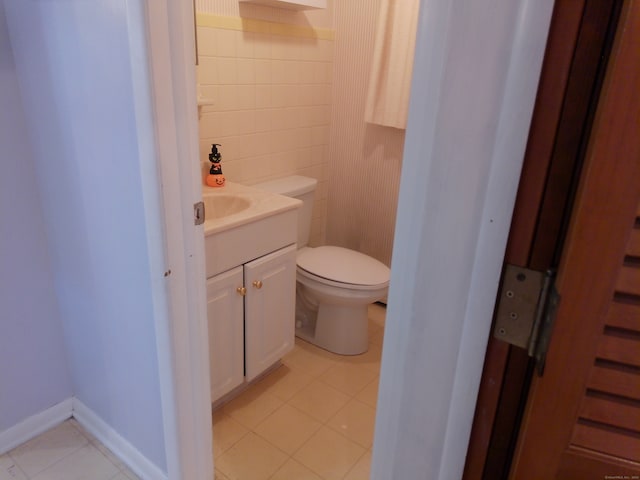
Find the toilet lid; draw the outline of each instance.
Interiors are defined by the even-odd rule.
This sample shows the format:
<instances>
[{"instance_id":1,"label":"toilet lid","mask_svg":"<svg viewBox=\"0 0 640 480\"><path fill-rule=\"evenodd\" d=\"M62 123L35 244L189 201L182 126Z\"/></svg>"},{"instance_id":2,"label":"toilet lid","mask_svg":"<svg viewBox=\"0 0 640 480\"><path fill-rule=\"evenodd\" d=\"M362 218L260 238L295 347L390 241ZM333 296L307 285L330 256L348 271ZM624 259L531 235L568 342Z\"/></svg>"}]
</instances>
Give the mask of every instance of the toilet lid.
<instances>
[{"instance_id":1,"label":"toilet lid","mask_svg":"<svg viewBox=\"0 0 640 480\"><path fill-rule=\"evenodd\" d=\"M314 275L337 282L358 285L380 285L389 282L390 272L388 267L381 262L364 254L345 248L333 246L320 246L322 247L304 249L297 255L297 266Z\"/></svg>"}]
</instances>

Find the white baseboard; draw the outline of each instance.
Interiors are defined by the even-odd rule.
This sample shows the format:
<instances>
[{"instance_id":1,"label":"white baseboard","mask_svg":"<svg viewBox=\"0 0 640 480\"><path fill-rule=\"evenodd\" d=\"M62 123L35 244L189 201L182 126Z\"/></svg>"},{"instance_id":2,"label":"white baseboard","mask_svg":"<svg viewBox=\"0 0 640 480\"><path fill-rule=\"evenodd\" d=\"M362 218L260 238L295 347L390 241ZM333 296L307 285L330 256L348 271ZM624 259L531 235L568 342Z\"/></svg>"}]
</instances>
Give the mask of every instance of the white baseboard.
<instances>
[{"instance_id":1,"label":"white baseboard","mask_svg":"<svg viewBox=\"0 0 640 480\"><path fill-rule=\"evenodd\" d=\"M5 453L68 419L72 416L73 408L73 398L69 398L49 408L26 419L14 426L4 431L0 432L0 455Z\"/></svg>"},{"instance_id":2,"label":"white baseboard","mask_svg":"<svg viewBox=\"0 0 640 480\"><path fill-rule=\"evenodd\" d=\"M84 428L95 437L112 452L136 474L141 478L147 480L167 480L167 474L160 469L143 455L132 445L90 409L77 399L73 397L73 416L80 424Z\"/></svg>"},{"instance_id":3,"label":"white baseboard","mask_svg":"<svg viewBox=\"0 0 640 480\"><path fill-rule=\"evenodd\" d=\"M91 410L75 397L71 397L51 407L24 420L18 424L0 433L0 455L5 453L26 442L74 416L79 424L110 450L139 477L146 480L167 480L167 474L150 461L133 446Z\"/></svg>"}]
</instances>

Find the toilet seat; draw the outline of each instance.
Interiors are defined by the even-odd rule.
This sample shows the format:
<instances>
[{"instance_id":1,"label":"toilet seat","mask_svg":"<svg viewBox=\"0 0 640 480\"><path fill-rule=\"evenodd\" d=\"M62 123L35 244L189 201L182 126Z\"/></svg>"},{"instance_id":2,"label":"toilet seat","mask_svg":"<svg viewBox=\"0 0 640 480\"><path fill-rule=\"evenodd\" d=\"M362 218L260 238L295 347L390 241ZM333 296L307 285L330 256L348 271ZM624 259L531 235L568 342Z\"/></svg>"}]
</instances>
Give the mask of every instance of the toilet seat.
<instances>
[{"instance_id":1,"label":"toilet seat","mask_svg":"<svg viewBox=\"0 0 640 480\"><path fill-rule=\"evenodd\" d=\"M305 248L299 251L297 258L298 274L327 285L354 290L364 290L384 288L388 286L390 274L389 268L378 260L356 251L336 246L323 246L314 248Z\"/></svg>"}]
</instances>

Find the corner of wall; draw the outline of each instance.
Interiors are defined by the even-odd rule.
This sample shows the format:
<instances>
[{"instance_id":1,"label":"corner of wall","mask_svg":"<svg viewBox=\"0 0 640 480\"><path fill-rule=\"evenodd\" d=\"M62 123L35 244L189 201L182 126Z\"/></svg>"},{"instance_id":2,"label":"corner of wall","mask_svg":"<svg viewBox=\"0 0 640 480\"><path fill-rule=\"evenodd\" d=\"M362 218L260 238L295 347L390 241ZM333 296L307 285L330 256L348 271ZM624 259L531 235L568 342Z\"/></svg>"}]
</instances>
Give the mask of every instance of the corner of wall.
<instances>
[{"instance_id":1,"label":"corner of wall","mask_svg":"<svg viewBox=\"0 0 640 480\"><path fill-rule=\"evenodd\" d=\"M73 398L69 398L41 412L35 414L27 418L15 425L1 432L0 433L0 455L5 453L57 425L72 416L73 406Z\"/></svg>"}]
</instances>

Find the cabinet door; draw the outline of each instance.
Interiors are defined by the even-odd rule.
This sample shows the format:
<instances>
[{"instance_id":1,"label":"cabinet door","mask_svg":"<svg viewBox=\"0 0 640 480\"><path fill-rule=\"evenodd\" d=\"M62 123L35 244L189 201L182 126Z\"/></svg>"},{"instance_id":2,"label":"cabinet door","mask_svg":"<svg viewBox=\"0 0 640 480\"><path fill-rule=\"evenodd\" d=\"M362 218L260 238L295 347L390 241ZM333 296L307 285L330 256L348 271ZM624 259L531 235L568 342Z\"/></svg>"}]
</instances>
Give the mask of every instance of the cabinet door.
<instances>
[{"instance_id":1,"label":"cabinet door","mask_svg":"<svg viewBox=\"0 0 640 480\"><path fill-rule=\"evenodd\" d=\"M243 296L236 290L243 285L243 270L241 266L207 279L207 306L208 328L210 361L211 397L212 403L244 381L243 308Z\"/></svg>"},{"instance_id":2,"label":"cabinet door","mask_svg":"<svg viewBox=\"0 0 640 480\"><path fill-rule=\"evenodd\" d=\"M246 380L250 381L281 358L285 354L293 348L295 328L296 246L292 245L257 259L245 265L245 278L247 293L245 300L245 356Z\"/></svg>"}]
</instances>

